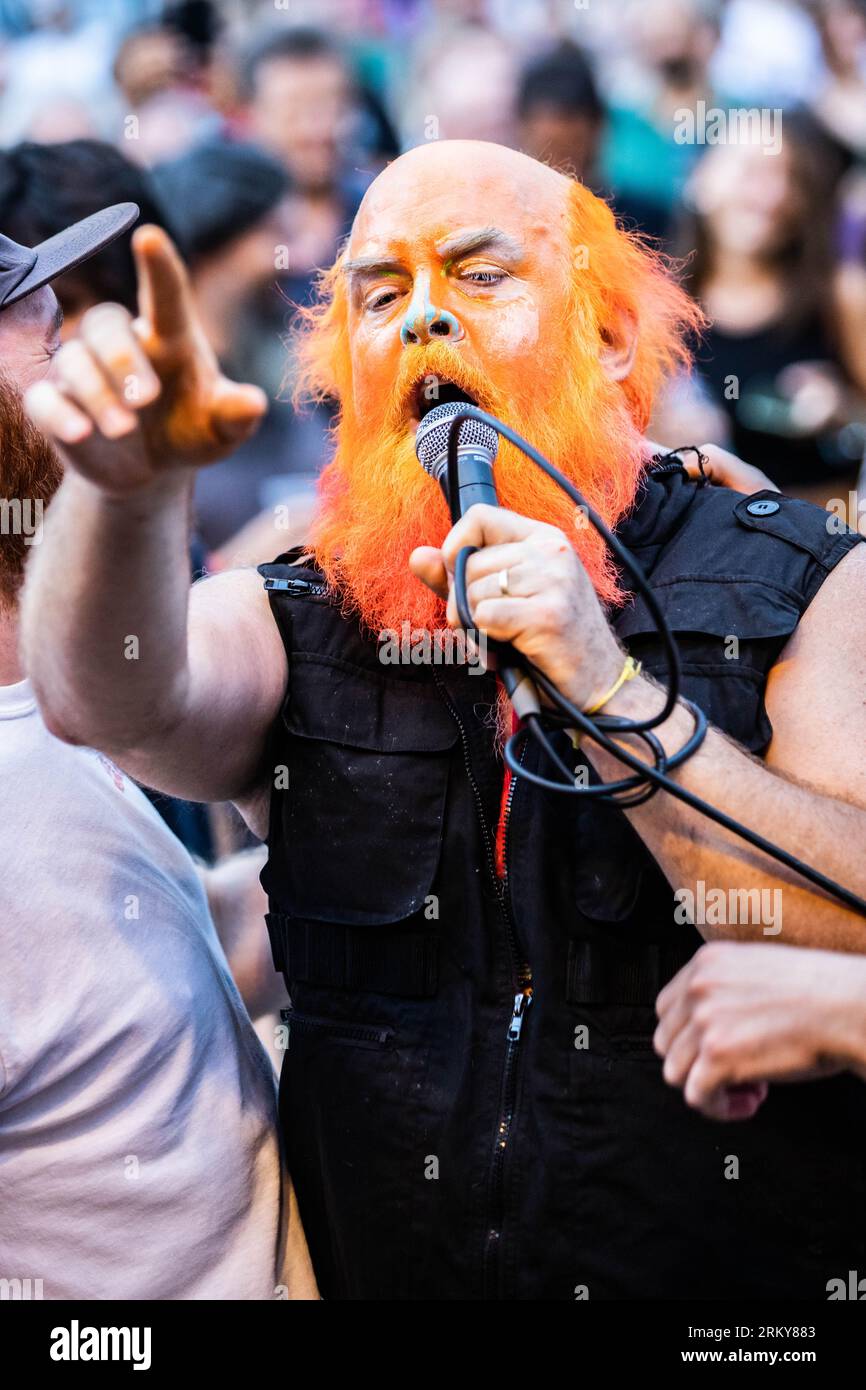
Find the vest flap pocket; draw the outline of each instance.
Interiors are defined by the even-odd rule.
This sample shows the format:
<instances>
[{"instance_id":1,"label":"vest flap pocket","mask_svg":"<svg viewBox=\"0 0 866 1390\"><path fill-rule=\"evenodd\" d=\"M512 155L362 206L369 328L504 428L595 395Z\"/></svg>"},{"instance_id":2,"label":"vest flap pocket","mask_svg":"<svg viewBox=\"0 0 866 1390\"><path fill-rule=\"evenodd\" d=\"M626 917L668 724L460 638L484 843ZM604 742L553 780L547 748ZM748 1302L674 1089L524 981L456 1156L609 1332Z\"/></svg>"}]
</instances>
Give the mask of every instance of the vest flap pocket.
<instances>
[{"instance_id":1,"label":"vest flap pocket","mask_svg":"<svg viewBox=\"0 0 866 1390\"><path fill-rule=\"evenodd\" d=\"M439 752L449 750L459 738L459 730L432 683L390 677L332 658L296 652L292 657L288 691L283 710L283 720L289 732L303 738L318 739L383 753L412 752Z\"/></svg>"},{"instance_id":2,"label":"vest flap pocket","mask_svg":"<svg viewBox=\"0 0 866 1390\"><path fill-rule=\"evenodd\" d=\"M766 679L802 615L797 597L783 586L762 582L752 575L732 575L720 580L719 576L684 576L652 586L664 615L676 637L683 668L682 693L699 705L712 723L754 754L761 754L768 746L773 732L763 701ZM647 672L664 680L666 669L661 641L645 603L638 598L615 622L616 631Z\"/></svg>"},{"instance_id":3,"label":"vest flap pocket","mask_svg":"<svg viewBox=\"0 0 866 1390\"><path fill-rule=\"evenodd\" d=\"M440 859L451 750L460 733L432 684L407 678L386 677L337 660L297 654L292 657L288 692L283 711L286 787L276 788L271 827L281 845L279 881L273 885L272 898L293 919L369 928L400 922L427 910Z\"/></svg>"},{"instance_id":4,"label":"vest flap pocket","mask_svg":"<svg viewBox=\"0 0 866 1390\"><path fill-rule=\"evenodd\" d=\"M740 639L783 638L792 633L802 615L796 597L783 587L760 582L751 575L718 577L685 576L653 585L653 591L668 623L674 632L702 633L721 638L734 636ZM644 601L638 595L614 622L620 638L656 633L656 626Z\"/></svg>"}]
</instances>

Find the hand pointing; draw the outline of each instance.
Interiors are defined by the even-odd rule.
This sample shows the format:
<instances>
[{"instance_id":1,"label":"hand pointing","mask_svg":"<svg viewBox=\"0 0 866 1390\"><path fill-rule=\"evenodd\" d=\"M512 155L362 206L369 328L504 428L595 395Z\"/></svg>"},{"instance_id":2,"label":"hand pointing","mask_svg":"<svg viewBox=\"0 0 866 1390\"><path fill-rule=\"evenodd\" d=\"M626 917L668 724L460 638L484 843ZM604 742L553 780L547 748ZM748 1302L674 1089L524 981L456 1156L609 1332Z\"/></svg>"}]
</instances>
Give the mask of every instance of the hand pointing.
<instances>
[{"instance_id":1,"label":"hand pointing","mask_svg":"<svg viewBox=\"0 0 866 1390\"><path fill-rule=\"evenodd\" d=\"M34 424L54 440L67 463L104 491L122 495L148 486L170 471L204 466L227 454L255 431L267 407L267 398L258 387L233 383L222 373L196 314L186 270L169 237L155 225L138 228L132 242L138 275L138 317L134 319L123 306L105 303L89 310L82 319L80 336L64 344L54 358L49 376L29 389L24 402Z\"/></svg>"}]
</instances>

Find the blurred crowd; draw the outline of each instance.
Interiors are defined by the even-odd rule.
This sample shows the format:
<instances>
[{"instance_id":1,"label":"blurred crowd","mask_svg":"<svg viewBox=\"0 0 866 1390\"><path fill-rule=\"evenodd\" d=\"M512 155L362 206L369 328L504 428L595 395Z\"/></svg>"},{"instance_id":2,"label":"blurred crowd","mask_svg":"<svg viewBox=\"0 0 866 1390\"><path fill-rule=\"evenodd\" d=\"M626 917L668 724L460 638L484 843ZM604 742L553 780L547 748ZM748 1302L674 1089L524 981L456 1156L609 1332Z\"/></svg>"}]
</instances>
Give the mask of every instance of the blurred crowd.
<instances>
[{"instance_id":1,"label":"blurred crowd","mask_svg":"<svg viewBox=\"0 0 866 1390\"><path fill-rule=\"evenodd\" d=\"M159 3L154 0L5 0L0 9L0 230L31 244L105 203L129 199L172 232L189 263L204 324L229 372L263 385L273 402L264 430L238 454L200 477L198 527L212 567L286 548L285 517L304 529L312 481L328 452L328 409L297 415L290 404L292 371L286 340L294 309L311 295L317 269L330 262L371 179L398 151L432 138L479 138L515 145L580 177L613 203L621 217L682 261L682 273L709 316L691 377L675 383L659 409L653 437L667 445L713 439L760 467L781 486L823 501L853 488L866 443L866 5L862 0L296 0ZM134 305L134 277L126 245L113 248L59 285L69 335L87 305L107 298ZM274 535L274 508L281 503L282 532Z\"/></svg>"},{"instance_id":2,"label":"blurred crowd","mask_svg":"<svg viewBox=\"0 0 866 1390\"><path fill-rule=\"evenodd\" d=\"M298 413L292 406L291 318L314 294L317 270L331 262L373 177L400 151L429 139L472 138L510 144L578 176L613 204L620 217L669 253L708 317L690 375L674 382L659 406L650 437L668 447L714 440L765 471L781 488L826 503L843 498L847 521L857 524L856 490L866 442L866 0L290 0L160 3L156 0L0 0L0 231L31 246L101 206L131 199L145 220L166 226L186 258L201 319L228 374L263 386L272 402L261 432L233 456L199 475L194 571L267 560L304 538L317 473L329 454L329 405ZM127 237L55 284L70 336L87 307L108 299L135 309L135 276ZM243 840L237 828L166 806L190 848L209 860Z\"/></svg>"}]
</instances>

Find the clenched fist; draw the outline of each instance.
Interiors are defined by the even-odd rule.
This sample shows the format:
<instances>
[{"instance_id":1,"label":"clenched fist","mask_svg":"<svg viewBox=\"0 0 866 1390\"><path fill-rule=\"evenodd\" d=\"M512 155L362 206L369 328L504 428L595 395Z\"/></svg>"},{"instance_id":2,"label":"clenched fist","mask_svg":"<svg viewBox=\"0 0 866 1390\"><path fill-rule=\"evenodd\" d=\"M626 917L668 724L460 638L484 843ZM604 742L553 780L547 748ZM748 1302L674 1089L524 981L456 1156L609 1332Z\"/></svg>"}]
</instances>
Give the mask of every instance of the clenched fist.
<instances>
[{"instance_id":1,"label":"clenched fist","mask_svg":"<svg viewBox=\"0 0 866 1390\"><path fill-rule=\"evenodd\" d=\"M447 618L453 628L459 625L453 581L458 552L465 546L478 547L466 566L467 598L477 629L492 639L510 643L534 663L571 701L584 708L611 686L623 667L624 654L607 620L587 574L565 534L557 528L496 507L476 504L452 527L440 550L429 546L416 547L409 560L414 574L447 601Z\"/></svg>"},{"instance_id":2,"label":"clenched fist","mask_svg":"<svg viewBox=\"0 0 866 1390\"><path fill-rule=\"evenodd\" d=\"M266 395L256 386L235 384L224 376L196 315L186 271L169 237L154 225L138 228L132 242L138 274L140 314L135 319L120 305L104 304L89 310L82 320L80 336L60 347L48 377L29 389L24 401L32 422L55 442L66 463L106 493L125 495L149 486L171 472L206 465L227 454L254 432L267 407Z\"/></svg>"},{"instance_id":3,"label":"clenched fist","mask_svg":"<svg viewBox=\"0 0 866 1390\"><path fill-rule=\"evenodd\" d=\"M802 1080L826 1076L847 1067L866 1077L866 960L861 956L759 943L716 942L704 946L659 994L656 1007L659 1019L654 1041L656 1050L664 1059L664 1078L670 1085L684 1088L685 1100L711 1118L723 1120L750 1118L766 1097L769 1082Z\"/></svg>"}]
</instances>

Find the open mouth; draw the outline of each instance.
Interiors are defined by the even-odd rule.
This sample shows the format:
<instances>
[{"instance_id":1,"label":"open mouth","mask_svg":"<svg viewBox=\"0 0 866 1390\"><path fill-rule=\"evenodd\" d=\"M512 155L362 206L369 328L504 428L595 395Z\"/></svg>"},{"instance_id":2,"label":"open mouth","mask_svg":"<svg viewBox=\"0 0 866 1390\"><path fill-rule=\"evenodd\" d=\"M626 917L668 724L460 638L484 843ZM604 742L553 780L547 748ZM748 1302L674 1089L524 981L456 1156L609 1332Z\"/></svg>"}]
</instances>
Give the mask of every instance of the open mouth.
<instances>
[{"instance_id":1,"label":"open mouth","mask_svg":"<svg viewBox=\"0 0 866 1390\"><path fill-rule=\"evenodd\" d=\"M451 381L440 377L432 380L428 377L420 379L410 396L409 407L410 422L416 427L432 409L445 403L461 402L473 405L479 404L476 398Z\"/></svg>"}]
</instances>

